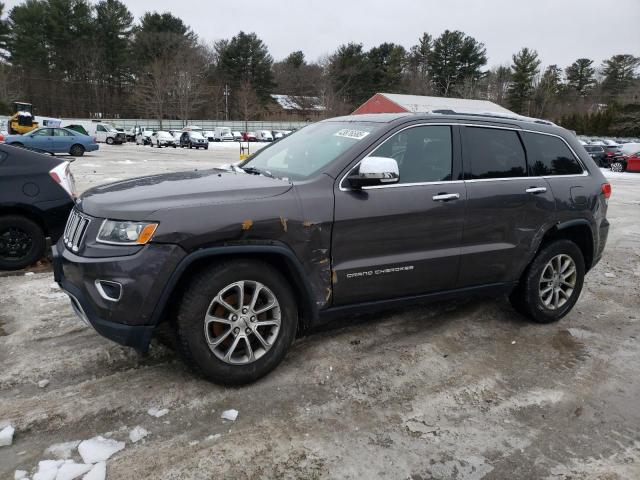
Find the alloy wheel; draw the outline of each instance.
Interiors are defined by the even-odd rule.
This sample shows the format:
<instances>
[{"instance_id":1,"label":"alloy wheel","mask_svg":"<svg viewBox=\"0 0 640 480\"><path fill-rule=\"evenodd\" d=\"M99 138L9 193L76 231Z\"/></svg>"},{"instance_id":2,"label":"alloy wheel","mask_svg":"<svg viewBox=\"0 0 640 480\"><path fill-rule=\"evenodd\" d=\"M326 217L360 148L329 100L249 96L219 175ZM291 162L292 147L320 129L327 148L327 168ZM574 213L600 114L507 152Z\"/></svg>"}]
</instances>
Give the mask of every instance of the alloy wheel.
<instances>
[{"instance_id":1,"label":"alloy wheel","mask_svg":"<svg viewBox=\"0 0 640 480\"><path fill-rule=\"evenodd\" d=\"M571 297L575 289L577 277L577 270L575 262L569 255L564 254L560 254L553 257L544 267L539 282L539 297L545 307L550 310L555 310L564 306Z\"/></svg>"},{"instance_id":2,"label":"alloy wheel","mask_svg":"<svg viewBox=\"0 0 640 480\"><path fill-rule=\"evenodd\" d=\"M204 320L205 338L210 349L218 358L226 363L237 365L253 363L268 352L277 340L281 324L281 309L277 298L269 288L261 283L249 280L242 280L228 285L219 291L208 307Z\"/></svg>"},{"instance_id":3,"label":"alloy wheel","mask_svg":"<svg viewBox=\"0 0 640 480\"><path fill-rule=\"evenodd\" d=\"M0 258L4 260L17 260L26 256L32 248L33 240L29 234L20 228L14 227L10 227L0 232Z\"/></svg>"}]
</instances>

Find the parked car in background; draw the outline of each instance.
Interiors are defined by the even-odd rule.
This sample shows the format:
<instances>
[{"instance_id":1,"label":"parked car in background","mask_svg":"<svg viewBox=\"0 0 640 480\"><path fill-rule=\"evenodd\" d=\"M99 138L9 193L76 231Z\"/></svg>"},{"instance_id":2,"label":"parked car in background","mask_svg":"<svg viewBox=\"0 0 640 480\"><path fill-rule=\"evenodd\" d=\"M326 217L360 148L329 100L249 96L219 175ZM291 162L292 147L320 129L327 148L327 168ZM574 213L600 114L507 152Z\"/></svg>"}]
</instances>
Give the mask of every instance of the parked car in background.
<instances>
[{"instance_id":1,"label":"parked car in background","mask_svg":"<svg viewBox=\"0 0 640 480\"><path fill-rule=\"evenodd\" d=\"M160 148L163 147L172 147L176 149L177 143L174 137L169 132L163 131L157 131L152 134L151 139L151 146L153 147L154 145Z\"/></svg>"},{"instance_id":2,"label":"parked car in background","mask_svg":"<svg viewBox=\"0 0 640 480\"><path fill-rule=\"evenodd\" d=\"M154 132L151 130L144 130L139 132L136 136L136 144L141 145L150 145L151 143L151 138Z\"/></svg>"},{"instance_id":3,"label":"parked car in background","mask_svg":"<svg viewBox=\"0 0 640 480\"><path fill-rule=\"evenodd\" d=\"M243 132L242 135L242 141L249 142L257 142L258 140L255 133L253 132Z\"/></svg>"},{"instance_id":4,"label":"parked car in background","mask_svg":"<svg viewBox=\"0 0 640 480\"><path fill-rule=\"evenodd\" d=\"M208 140L198 131L187 131L182 133L179 143L180 147L197 148L195 149L201 148L208 149Z\"/></svg>"},{"instance_id":5,"label":"parked car in background","mask_svg":"<svg viewBox=\"0 0 640 480\"><path fill-rule=\"evenodd\" d=\"M508 295L515 310L534 322L545 324L562 319L577 303L586 275L602 256L608 234L607 207L612 188L572 133L548 122L478 115L373 114L342 117L314 123L229 168L171 173L121 181L86 191L70 216L70 233L53 248L54 278L69 295L76 313L105 337L145 352L158 325L174 333L177 352L202 376L225 385L252 382L274 369L282 360L299 332L335 317L427 301L483 295ZM84 238L76 234L78 224L88 232ZM559 329L547 329L548 341Z\"/></svg>"},{"instance_id":6,"label":"parked car in background","mask_svg":"<svg viewBox=\"0 0 640 480\"><path fill-rule=\"evenodd\" d=\"M608 166L606 159L607 157L603 146L595 145L584 145L585 149L594 160L599 167L603 167Z\"/></svg>"},{"instance_id":7,"label":"parked car in background","mask_svg":"<svg viewBox=\"0 0 640 480\"><path fill-rule=\"evenodd\" d=\"M111 124L104 122L86 122L83 126L85 127L89 135L95 137L97 142L111 144L121 144L126 142L126 135L124 132L120 132Z\"/></svg>"},{"instance_id":8,"label":"parked car in background","mask_svg":"<svg viewBox=\"0 0 640 480\"><path fill-rule=\"evenodd\" d=\"M232 141L234 140L234 136L231 131L230 128L226 127L216 127L214 130L214 141Z\"/></svg>"},{"instance_id":9,"label":"parked car in background","mask_svg":"<svg viewBox=\"0 0 640 480\"><path fill-rule=\"evenodd\" d=\"M271 131L265 130L260 130L256 132L256 137L258 141L266 142L270 142L273 141L273 137Z\"/></svg>"},{"instance_id":10,"label":"parked car in background","mask_svg":"<svg viewBox=\"0 0 640 480\"><path fill-rule=\"evenodd\" d=\"M62 128L66 128L75 131L84 135L89 135L88 131L81 125L75 124L70 124L72 125L67 125Z\"/></svg>"},{"instance_id":11,"label":"parked car in background","mask_svg":"<svg viewBox=\"0 0 640 480\"><path fill-rule=\"evenodd\" d=\"M171 129L173 130L168 130L168 134L169 132L173 137L175 140L177 145L179 145L180 138L183 132L180 130L175 130Z\"/></svg>"},{"instance_id":12,"label":"parked car in background","mask_svg":"<svg viewBox=\"0 0 640 480\"><path fill-rule=\"evenodd\" d=\"M54 154L57 153L67 153L73 156L82 156L86 152L97 151L99 147L94 138L66 128L57 128L43 127L22 135L10 135L5 138L5 143L13 146L30 148Z\"/></svg>"},{"instance_id":13,"label":"parked car in background","mask_svg":"<svg viewBox=\"0 0 640 480\"><path fill-rule=\"evenodd\" d=\"M610 167L612 171L617 172L629 171L630 172L640 172L640 150L633 153L628 154L624 154L613 157L610 161Z\"/></svg>"},{"instance_id":14,"label":"parked car in background","mask_svg":"<svg viewBox=\"0 0 640 480\"><path fill-rule=\"evenodd\" d=\"M236 141L242 141L243 139L243 133L239 131L232 131L233 140Z\"/></svg>"},{"instance_id":15,"label":"parked car in background","mask_svg":"<svg viewBox=\"0 0 640 480\"><path fill-rule=\"evenodd\" d=\"M12 270L24 268L41 258L45 252L47 236L54 244L62 233L69 214L74 204L75 184L67 161L21 148L0 144L0 270Z\"/></svg>"},{"instance_id":16,"label":"parked car in background","mask_svg":"<svg viewBox=\"0 0 640 480\"><path fill-rule=\"evenodd\" d=\"M206 131L202 132L203 136L210 142L213 142L215 139L215 135L214 131Z\"/></svg>"}]
</instances>

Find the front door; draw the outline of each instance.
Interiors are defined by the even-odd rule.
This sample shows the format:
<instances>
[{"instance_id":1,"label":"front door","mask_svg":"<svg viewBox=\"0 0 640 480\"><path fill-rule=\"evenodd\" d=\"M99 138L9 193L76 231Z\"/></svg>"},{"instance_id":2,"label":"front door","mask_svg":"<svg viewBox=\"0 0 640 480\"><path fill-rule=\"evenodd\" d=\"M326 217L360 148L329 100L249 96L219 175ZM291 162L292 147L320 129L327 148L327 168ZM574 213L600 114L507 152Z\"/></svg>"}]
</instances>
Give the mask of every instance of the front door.
<instances>
[{"instance_id":1,"label":"front door","mask_svg":"<svg viewBox=\"0 0 640 480\"><path fill-rule=\"evenodd\" d=\"M555 209L555 200L548 182L541 176L529 176L525 152L520 136L516 130L490 127L462 127L463 155L467 194L467 211L461 248L459 287L475 286L515 281L528 259L532 243L541 226L551 218Z\"/></svg>"},{"instance_id":2,"label":"front door","mask_svg":"<svg viewBox=\"0 0 640 480\"><path fill-rule=\"evenodd\" d=\"M31 139L28 146L34 148L40 149L49 152L53 151L53 128L41 128L36 131L30 135Z\"/></svg>"},{"instance_id":3,"label":"front door","mask_svg":"<svg viewBox=\"0 0 640 480\"><path fill-rule=\"evenodd\" d=\"M96 127L96 141L99 142L106 142L107 136L107 130L103 125L99 124Z\"/></svg>"},{"instance_id":4,"label":"front door","mask_svg":"<svg viewBox=\"0 0 640 480\"><path fill-rule=\"evenodd\" d=\"M347 180L338 181L335 190L335 215L332 242L334 305L393 298L450 289L455 286L458 273L460 244L465 210L466 194L464 182L457 180L460 170L459 144L457 127L437 125L421 125L404 129L391 136L368 155L393 158L398 162L400 179L396 184L364 188L359 191L351 189Z\"/></svg>"}]
</instances>

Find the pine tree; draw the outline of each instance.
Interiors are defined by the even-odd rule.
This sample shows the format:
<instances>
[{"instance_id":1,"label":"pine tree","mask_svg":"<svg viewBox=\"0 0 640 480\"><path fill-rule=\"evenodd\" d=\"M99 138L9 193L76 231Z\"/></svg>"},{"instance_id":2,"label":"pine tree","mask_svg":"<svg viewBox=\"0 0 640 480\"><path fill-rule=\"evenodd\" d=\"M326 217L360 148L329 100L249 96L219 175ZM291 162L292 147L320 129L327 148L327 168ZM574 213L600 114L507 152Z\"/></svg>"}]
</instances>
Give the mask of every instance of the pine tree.
<instances>
[{"instance_id":1,"label":"pine tree","mask_svg":"<svg viewBox=\"0 0 640 480\"><path fill-rule=\"evenodd\" d=\"M534 80L539 71L540 60L536 51L529 49L525 47L511 57L513 62L511 67L512 75L512 79L508 93L508 102L511 109L517 113L529 115L531 108L530 102L532 98L534 89Z\"/></svg>"},{"instance_id":2,"label":"pine tree","mask_svg":"<svg viewBox=\"0 0 640 480\"><path fill-rule=\"evenodd\" d=\"M629 54L615 55L603 62L603 71L604 79L602 85L605 91L613 95L618 95L624 92L633 82L637 78L636 71L640 64L640 58Z\"/></svg>"},{"instance_id":3,"label":"pine tree","mask_svg":"<svg viewBox=\"0 0 640 480\"><path fill-rule=\"evenodd\" d=\"M586 58L579 58L564 70L567 78L567 85L569 89L574 91L581 96L586 96L595 84L595 68L591 67L594 61Z\"/></svg>"},{"instance_id":4,"label":"pine tree","mask_svg":"<svg viewBox=\"0 0 640 480\"><path fill-rule=\"evenodd\" d=\"M406 50L402 46L391 43L384 43L379 46L370 49L366 56L367 66L369 73L369 95L378 92L399 92L406 63Z\"/></svg>"}]
</instances>

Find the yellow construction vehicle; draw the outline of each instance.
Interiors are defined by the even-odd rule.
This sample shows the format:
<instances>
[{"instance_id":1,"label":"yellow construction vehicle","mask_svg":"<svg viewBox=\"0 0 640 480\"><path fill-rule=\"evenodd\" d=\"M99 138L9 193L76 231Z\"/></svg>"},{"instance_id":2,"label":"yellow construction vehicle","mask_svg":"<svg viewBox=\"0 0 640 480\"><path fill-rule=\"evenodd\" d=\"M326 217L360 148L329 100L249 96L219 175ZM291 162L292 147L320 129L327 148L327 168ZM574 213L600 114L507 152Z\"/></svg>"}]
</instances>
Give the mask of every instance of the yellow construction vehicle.
<instances>
[{"instance_id":1,"label":"yellow construction vehicle","mask_svg":"<svg viewBox=\"0 0 640 480\"><path fill-rule=\"evenodd\" d=\"M12 114L8 123L8 128L9 134L24 134L35 129L40 125L35 121L35 117L33 114L33 107L31 103L17 102L13 102L12 107Z\"/></svg>"}]
</instances>

